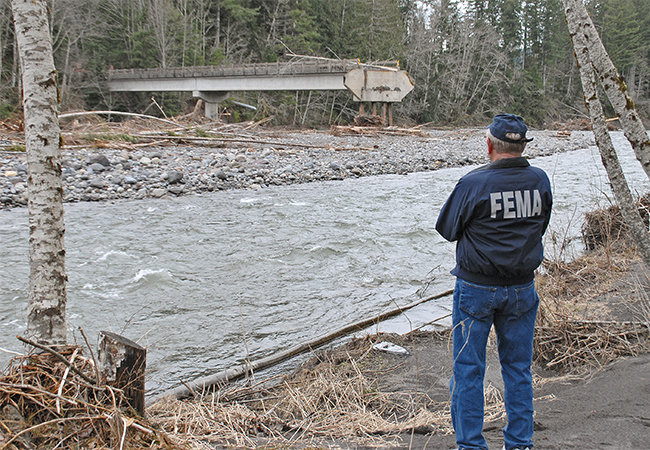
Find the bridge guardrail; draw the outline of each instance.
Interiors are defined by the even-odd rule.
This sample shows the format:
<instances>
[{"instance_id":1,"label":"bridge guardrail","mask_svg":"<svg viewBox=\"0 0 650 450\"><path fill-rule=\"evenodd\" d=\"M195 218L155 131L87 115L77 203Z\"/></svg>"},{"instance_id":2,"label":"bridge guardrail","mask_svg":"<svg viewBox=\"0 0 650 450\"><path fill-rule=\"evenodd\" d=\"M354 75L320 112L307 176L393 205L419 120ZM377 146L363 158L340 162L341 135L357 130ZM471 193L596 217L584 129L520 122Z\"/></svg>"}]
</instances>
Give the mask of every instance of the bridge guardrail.
<instances>
[{"instance_id":1,"label":"bridge guardrail","mask_svg":"<svg viewBox=\"0 0 650 450\"><path fill-rule=\"evenodd\" d=\"M108 75L109 80L128 79L149 79L172 78L205 77L266 76L276 76L327 73L346 73L356 68L365 67L380 69L380 67L360 63L355 60L343 60L317 61L305 60L307 61L226 65L203 66L145 69L110 69Z\"/></svg>"}]
</instances>

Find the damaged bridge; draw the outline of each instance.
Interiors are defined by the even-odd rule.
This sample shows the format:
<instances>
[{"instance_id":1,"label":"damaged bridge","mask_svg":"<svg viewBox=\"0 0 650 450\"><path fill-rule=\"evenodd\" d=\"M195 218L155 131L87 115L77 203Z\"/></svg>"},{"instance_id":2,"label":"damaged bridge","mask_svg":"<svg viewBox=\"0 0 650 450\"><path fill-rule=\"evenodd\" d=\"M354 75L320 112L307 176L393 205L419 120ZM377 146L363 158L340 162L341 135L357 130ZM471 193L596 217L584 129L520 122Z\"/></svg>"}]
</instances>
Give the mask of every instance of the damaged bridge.
<instances>
[{"instance_id":1,"label":"damaged bridge","mask_svg":"<svg viewBox=\"0 0 650 450\"><path fill-rule=\"evenodd\" d=\"M108 74L108 86L112 92L192 92L194 97L202 99L205 103L205 113L208 118L218 117L218 103L228 98L231 92L256 91L313 91L348 90L352 92L355 101L360 102L360 111L363 115L364 103L372 103L376 112L376 104L383 104L384 116L387 108L389 113L389 121L392 125L392 103L401 101L413 88L413 82L407 72L396 67L367 64L363 64L356 60L303 59L293 62L188 67L159 69L124 69L110 70Z\"/></svg>"}]
</instances>

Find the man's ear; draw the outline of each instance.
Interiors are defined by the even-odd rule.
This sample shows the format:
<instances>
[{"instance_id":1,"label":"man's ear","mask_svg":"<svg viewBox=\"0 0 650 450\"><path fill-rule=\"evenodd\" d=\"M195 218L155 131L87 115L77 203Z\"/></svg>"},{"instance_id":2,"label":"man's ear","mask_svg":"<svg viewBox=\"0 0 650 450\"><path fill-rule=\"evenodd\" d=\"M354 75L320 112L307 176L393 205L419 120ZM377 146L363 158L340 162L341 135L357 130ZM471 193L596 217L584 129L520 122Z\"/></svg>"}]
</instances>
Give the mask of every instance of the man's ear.
<instances>
[{"instance_id":1,"label":"man's ear","mask_svg":"<svg viewBox=\"0 0 650 450\"><path fill-rule=\"evenodd\" d=\"M488 136L487 141L488 155L489 155L494 152L493 145L493 144L489 137Z\"/></svg>"}]
</instances>

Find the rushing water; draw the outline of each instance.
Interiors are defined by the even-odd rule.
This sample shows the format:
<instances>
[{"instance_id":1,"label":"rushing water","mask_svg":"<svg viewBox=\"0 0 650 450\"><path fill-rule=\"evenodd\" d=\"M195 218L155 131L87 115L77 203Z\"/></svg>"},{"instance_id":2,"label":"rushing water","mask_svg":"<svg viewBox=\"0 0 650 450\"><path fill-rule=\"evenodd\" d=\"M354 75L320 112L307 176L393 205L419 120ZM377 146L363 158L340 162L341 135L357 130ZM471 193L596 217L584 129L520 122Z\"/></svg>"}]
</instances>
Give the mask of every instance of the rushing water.
<instances>
[{"instance_id":1,"label":"rushing water","mask_svg":"<svg viewBox=\"0 0 650 450\"><path fill-rule=\"evenodd\" d=\"M448 273L454 263L454 245L444 242L434 229L437 213L458 178L472 167L413 174L373 177L265 189L260 191L225 192L166 200L146 200L118 203L66 204L66 236L68 284L67 316L71 339L82 343L79 327L94 341L99 330L115 331L141 343L148 348L147 390L152 394L244 361L247 356L255 360L336 328L451 288L454 280ZM536 159L532 163L547 170L555 191L555 209L549 233L546 248L551 257L560 255L560 243L578 237L582 214L598 203L604 206L609 190L596 148ZM25 331L28 282L27 210L0 211L0 347L18 352L25 351L14 336ZM448 313L450 298L444 298L421 306L373 330L407 331ZM648 182L621 135L615 134L616 145L624 150L626 171L632 188L639 193L648 190ZM4 366L12 355L0 351L0 362Z\"/></svg>"}]
</instances>

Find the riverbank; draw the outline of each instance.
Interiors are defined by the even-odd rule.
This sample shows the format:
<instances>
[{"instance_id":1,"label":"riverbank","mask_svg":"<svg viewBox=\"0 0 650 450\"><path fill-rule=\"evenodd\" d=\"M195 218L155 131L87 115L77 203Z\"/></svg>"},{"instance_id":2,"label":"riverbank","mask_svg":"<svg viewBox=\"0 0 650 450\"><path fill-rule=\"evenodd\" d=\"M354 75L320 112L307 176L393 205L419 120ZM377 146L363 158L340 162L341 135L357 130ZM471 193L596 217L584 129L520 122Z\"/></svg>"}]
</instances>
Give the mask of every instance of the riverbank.
<instances>
[{"instance_id":1,"label":"riverbank","mask_svg":"<svg viewBox=\"0 0 650 450\"><path fill-rule=\"evenodd\" d=\"M488 162L485 147L485 129L438 130L434 129L415 129L409 130L335 127L327 131L301 131L258 128L254 130L243 126L217 124L161 131L148 129L129 134L123 131L138 128L133 126L107 131L80 131L82 125L63 127L63 138L66 145L62 148L63 164L64 202L127 200L150 198L163 198L234 189L262 189L273 186L388 174L402 174L484 163ZM0 207L9 208L23 206L28 202L26 153L7 149L16 149L15 141L0 139L0 192ZM535 140L528 144L525 155L530 158L594 146L592 133L587 131L561 131L531 130L530 135Z\"/></svg>"},{"instance_id":2,"label":"riverbank","mask_svg":"<svg viewBox=\"0 0 650 450\"><path fill-rule=\"evenodd\" d=\"M416 330L406 335L382 334L355 339L343 346L315 353L313 358L293 373L279 378L261 380L259 375L235 386L224 386L216 392L195 400L164 399L148 409L151 421L193 448L276 448L299 449L313 448L358 449L447 449L456 447L450 418L448 382L451 372L450 330ZM548 274L539 277L541 304L535 340L534 388L535 408L535 448L548 450L583 449L637 449L646 447L649 422L646 398L650 388L650 360L648 330L650 282L640 263L629 249L601 249L567 265L547 266ZM502 431L507 422L503 400L503 388L495 340L493 336L489 341L486 380L486 410L484 434L491 449L503 448Z\"/></svg>"}]
</instances>

